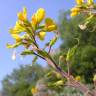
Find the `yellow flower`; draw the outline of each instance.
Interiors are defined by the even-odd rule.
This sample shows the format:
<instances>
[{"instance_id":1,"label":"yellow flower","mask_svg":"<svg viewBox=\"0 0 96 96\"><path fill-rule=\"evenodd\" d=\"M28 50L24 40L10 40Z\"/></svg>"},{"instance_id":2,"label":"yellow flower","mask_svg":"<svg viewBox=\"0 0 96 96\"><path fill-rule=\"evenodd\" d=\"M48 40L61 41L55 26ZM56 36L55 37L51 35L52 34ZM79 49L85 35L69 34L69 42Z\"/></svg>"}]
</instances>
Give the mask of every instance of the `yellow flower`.
<instances>
[{"instance_id":1,"label":"yellow flower","mask_svg":"<svg viewBox=\"0 0 96 96\"><path fill-rule=\"evenodd\" d=\"M45 21L45 30L51 32L49 31L53 31L57 29L57 26L54 21L50 18L46 18Z\"/></svg>"},{"instance_id":2,"label":"yellow flower","mask_svg":"<svg viewBox=\"0 0 96 96\"><path fill-rule=\"evenodd\" d=\"M32 94L34 94L38 92L38 89L36 88L32 88L31 91Z\"/></svg>"},{"instance_id":3,"label":"yellow flower","mask_svg":"<svg viewBox=\"0 0 96 96\"><path fill-rule=\"evenodd\" d=\"M71 9L71 12L80 12L80 8L75 7Z\"/></svg>"},{"instance_id":4,"label":"yellow flower","mask_svg":"<svg viewBox=\"0 0 96 96\"><path fill-rule=\"evenodd\" d=\"M79 12L72 12L70 16L73 17L79 14L77 13Z\"/></svg>"},{"instance_id":5,"label":"yellow flower","mask_svg":"<svg viewBox=\"0 0 96 96\"><path fill-rule=\"evenodd\" d=\"M80 11L80 8L75 7L71 9L71 17L78 15Z\"/></svg>"},{"instance_id":6,"label":"yellow flower","mask_svg":"<svg viewBox=\"0 0 96 96\"><path fill-rule=\"evenodd\" d=\"M80 5L85 2L84 1L84 0L76 0L76 2L79 6Z\"/></svg>"},{"instance_id":7,"label":"yellow flower","mask_svg":"<svg viewBox=\"0 0 96 96\"><path fill-rule=\"evenodd\" d=\"M32 16L32 22L31 22L33 27L35 27L37 24L37 22L35 14L33 15Z\"/></svg>"},{"instance_id":8,"label":"yellow flower","mask_svg":"<svg viewBox=\"0 0 96 96\"><path fill-rule=\"evenodd\" d=\"M36 26L38 24L44 19L45 15L45 10L43 8L39 8L36 13L32 16L32 22L33 26Z\"/></svg>"},{"instance_id":9,"label":"yellow flower","mask_svg":"<svg viewBox=\"0 0 96 96\"><path fill-rule=\"evenodd\" d=\"M76 81L80 81L81 79L81 77L80 76L76 76L75 79Z\"/></svg>"},{"instance_id":10,"label":"yellow flower","mask_svg":"<svg viewBox=\"0 0 96 96\"><path fill-rule=\"evenodd\" d=\"M11 35L16 41L17 42L21 41L23 39L17 34L11 34Z\"/></svg>"},{"instance_id":11,"label":"yellow flower","mask_svg":"<svg viewBox=\"0 0 96 96\"><path fill-rule=\"evenodd\" d=\"M19 12L17 15L19 20L24 21L28 20L27 19L27 10L24 6L23 11Z\"/></svg>"},{"instance_id":12,"label":"yellow flower","mask_svg":"<svg viewBox=\"0 0 96 96\"><path fill-rule=\"evenodd\" d=\"M96 81L96 73L93 78L93 81Z\"/></svg>"},{"instance_id":13,"label":"yellow flower","mask_svg":"<svg viewBox=\"0 0 96 96\"><path fill-rule=\"evenodd\" d=\"M44 19L45 15L45 10L43 8L39 8L35 14L37 22L38 23L39 23Z\"/></svg>"},{"instance_id":14,"label":"yellow flower","mask_svg":"<svg viewBox=\"0 0 96 96\"><path fill-rule=\"evenodd\" d=\"M25 30L25 29L20 23L20 21L16 21L16 25L14 26L15 27L10 29L10 34L17 34L21 32L24 32Z\"/></svg>"},{"instance_id":15,"label":"yellow flower","mask_svg":"<svg viewBox=\"0 0 96 96\"><path fill-rule=\"evenodd\" d=\"M87 0L87 4L90 5L91 5L95 2L92 0Z\"/></svg>"},{"instance_id":16,"label":"yellow flower","mask_svg":"<svg viewBox=\"0 0 96 96\"><path fill-rule=\"evenodd\" d=\"M39 31L38 36L40 40L44 40L45 36L46 36L46 32L40 32Z\"/></svg>"}]
</instances>

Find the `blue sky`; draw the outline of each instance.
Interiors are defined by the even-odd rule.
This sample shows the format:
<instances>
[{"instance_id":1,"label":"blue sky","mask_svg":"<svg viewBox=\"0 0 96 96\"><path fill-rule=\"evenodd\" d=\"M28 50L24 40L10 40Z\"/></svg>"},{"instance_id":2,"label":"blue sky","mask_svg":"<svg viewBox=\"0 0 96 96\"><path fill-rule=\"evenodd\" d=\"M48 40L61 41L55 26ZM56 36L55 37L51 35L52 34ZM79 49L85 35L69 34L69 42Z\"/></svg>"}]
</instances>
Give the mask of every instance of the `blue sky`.
<instances>
[{"instance_id":1,"label":"blue sky","mask_svg":"<svg viewBox=\"0 0 96 96\"><path fill-rule=\"evenodd\" d=\"M11 73L14 68L18 68L21 64L31 64L32 60L31 62L32 58L30 57L25 57L22 61L17 55L16 61L12 61L11 57L13 50L11 49L7 49L6 47L6 43L11 42L13 42L13 40L10 35L8 31L10 27L14 26L15 24L16 19L17 21L17 12L21 11L24 6L26 6L28 10L28 14L30 18L32 14L32 13L36 12L37 9L41 7L45 9L46 11L47 16L51 17L52 18L56 20L54 21L58 21L58 18L60 10L64 9L65 10L66 10L72 7L73 5L74 7L75 0L1 0L0 3L0 89L1 87L1 81L4 77L6 75ZM59 40L58 43L55 45L56 49L61 42ZM40 60L38 61L42 63ZM50 38L50 37L51 36L47 37ZM20 51L19 49L18 51Z\"/></svg>"}]
</instances>

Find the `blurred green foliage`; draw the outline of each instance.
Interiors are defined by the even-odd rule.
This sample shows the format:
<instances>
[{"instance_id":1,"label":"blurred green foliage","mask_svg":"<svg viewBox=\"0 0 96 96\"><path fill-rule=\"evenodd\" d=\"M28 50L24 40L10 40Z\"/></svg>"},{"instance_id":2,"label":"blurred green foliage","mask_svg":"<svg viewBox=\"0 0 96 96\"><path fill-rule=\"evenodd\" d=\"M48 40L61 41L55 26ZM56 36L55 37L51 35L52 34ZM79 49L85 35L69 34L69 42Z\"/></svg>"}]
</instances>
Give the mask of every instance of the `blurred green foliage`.
<instances>
[{"instance_id":1,"label":"blurred green foliage","mask_svg":"<svg viewBox=\"0 0 96 96\"><path fill-rule=\"evenodd\" d=\"M2 82L3 86L3 93L5 93L5 95L3 96L32 96L31 89L33 86L34 88L36 84L39 79L43 77L45 72L44 67L43 69L40 65L36 64L32 66L28 65L22 66L21 65L19 69L14 69L14 70L11 74L6 76Z\"/></svg>"},{"instance_id":2,"label":"blurred green foliage","mask_svg":"<svg viewBox=\"0 0 96 96\"><path fill-rule=\"evenodd\" d=\"M78 42L79 39L79 44L75 54L72 58L72 60L70 62L70 67L71 73L75 76L80 75L86 82L87 83L92 83L93 74L96 73L96 32L95 28L94 30L89 29L93 27L89 27L94 25L92 24L95 23L96 25L96 23L93 19L87 27L86 29L82 30L79 28L79 24L83 24L85 19L86 18L82 15L77 16L73 18L70 18L70 13L69 11L65 12L62 11L59 17L59 29L60 35L62 42L61 46L60 47L60 52L58 53L54 56L55 60L57 60L57 63L58 61L59 63L58 58L61 54L65 59L66 57L66 55L69 49L69 48L73 48ZM66 68L66 61L64 64L64 61L61 65L62 66L63 66L64 71Z\"/></svg>"}]
</instances>

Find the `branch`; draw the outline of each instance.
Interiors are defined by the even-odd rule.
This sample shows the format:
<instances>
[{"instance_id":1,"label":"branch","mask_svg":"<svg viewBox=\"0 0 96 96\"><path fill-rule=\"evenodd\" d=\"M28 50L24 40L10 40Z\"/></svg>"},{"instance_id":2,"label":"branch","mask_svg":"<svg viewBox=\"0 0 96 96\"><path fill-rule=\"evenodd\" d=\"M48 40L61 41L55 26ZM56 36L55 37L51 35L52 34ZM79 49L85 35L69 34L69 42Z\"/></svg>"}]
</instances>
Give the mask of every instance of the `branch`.
<instances>
[{"instance_id":1,"label":"branch","mask_svg":"<svg viewBox=\"0 0 96 96\"><path fill-rule=\"evenodd\" d=\"M68 73L64 71L55 63L54 62L54 61L47 58L45 58L48 64L52 66L58 73L60 73L61 76L65 78L69 78L70 81L70 85L71 85L76 88L77 88L83 93L87 93L91 96L96 96L93 91L90 91L87 86L75 80L71 74L70 77L69 77Z\"/></svg>"}]
</instances>

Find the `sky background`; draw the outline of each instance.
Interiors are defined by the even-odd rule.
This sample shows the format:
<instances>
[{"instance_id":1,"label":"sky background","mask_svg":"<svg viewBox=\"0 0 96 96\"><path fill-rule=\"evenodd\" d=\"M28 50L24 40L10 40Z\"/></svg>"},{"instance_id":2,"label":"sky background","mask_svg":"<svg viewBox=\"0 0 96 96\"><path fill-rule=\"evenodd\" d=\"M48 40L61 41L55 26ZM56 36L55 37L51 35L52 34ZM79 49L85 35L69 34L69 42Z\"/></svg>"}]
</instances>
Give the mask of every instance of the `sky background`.
<instances>
[{"instance_id":1,"label":"sky background","mask_svg":"<svg viewBox=\"0 0 96 96\"><path fill-rule=\"evenodd\" d=\"M31 64L32 60L32 57L26 56L28 57L25 57L22 61L19 56L19 54L14 62L11 58L13 50L11 49L7 49L6 47L6 43L11 42L12 44L13 40L10 35L8 31L10 28L14 26L17 19L17 13L22 10L22 9L25 5L26 8L27 6L28 14L31 19L32 14L35 12L36 12L37 9L41 7L45 9L46 11L47 16L53 18L56 22L60 21L58 19L60 12L60 10L66 10L72 8L74 6L75 0L1 0L0 3L0 88L2 87L1 84L2 79L8 74L10 74L14 68L18 68L20 65L25 64ZM54 48L58 48L59 44L60 46L61 41L58 41L56 45L55 44ZM18 49L15 51L19 52L23 49L21 47L20 50ZM44 62L40 60L39 59L39 63L41 64ZM50 35L45 39L51 38L51 35ZM40 44L41 46L41 43Z\"/></svg>"}]
</instances>

